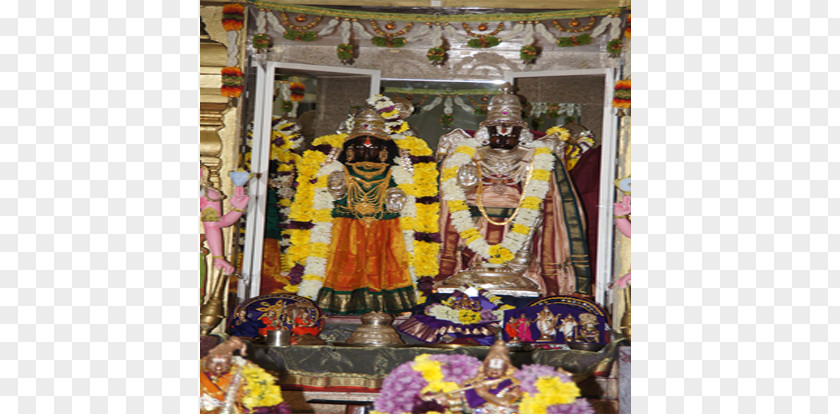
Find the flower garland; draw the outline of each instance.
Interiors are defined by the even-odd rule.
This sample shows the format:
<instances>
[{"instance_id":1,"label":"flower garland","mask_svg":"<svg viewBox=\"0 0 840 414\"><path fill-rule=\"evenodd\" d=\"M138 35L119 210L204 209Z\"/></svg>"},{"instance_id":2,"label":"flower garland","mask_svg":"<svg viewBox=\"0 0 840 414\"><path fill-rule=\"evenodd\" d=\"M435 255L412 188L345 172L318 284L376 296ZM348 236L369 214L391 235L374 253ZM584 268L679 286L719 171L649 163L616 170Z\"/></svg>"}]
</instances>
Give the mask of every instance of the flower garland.
<instances>
[{"instance_id":1,"label":"flower garland","mask_svg":"<svg viewBox=\"0 0 840 414\"><path fill-rule=\"evenodd\" d=\"M514 373L514 378L520 381L520 385L523 395L518 408L521 414L560 414L564 413L575 414L595 414L594 410L585 399L577 399L581 395L579 389L570 377L549 366L535 364L531 365L524 365L521 369Z\"/></svg>"},{"instance_id":2,"label":"flower garland","mask_svg":"<svg viewBox=\"0 0 840 414\"><path fill-rule=\"evenodd\" d=\"M296 290L299 295L312 299L316 298L325 277L328 247L331 240L333 199L327 188L327 176L335 171L343 171L343 166L336 159L348 134L340 134L318 138L313 143L313 149L305 152L299 169L297 194L290 210L290 239L289 258L295 265L290 273L290 281L294 284L300 280ZM438 223L437 172L431 150L423 140L401 133L408 130L408 124L399 118L399 111L391 100L379 95L368 100L385 120L395 144L406 156L399 159L400 165L391 166L392 176L397 186L406 193L406 203L400 214L400 226L403 231L406 248L410 258L409 272L415 287L419 277L437 275L437 255L439 246Z\"/></svg>"},{"instance_id":3,"label":"flower garland","mask_svg":"<svg viewBox=\"0 0 840 414\"><path fill-rule=\"evenodd\" d=\"M423 354L418 356L412 361L404 363L393 370L383 381L379 396L374 402L375 412L394 414L411 413L423 403L418 396L430 392L446 392L455 390L461 384L476 376L481 363L477 358L467 355ZM418 410L418 412L427 412L430 410ZM442 406L439 412L443 412Z\"/></svg>"},{"instance_id":4,"label":"flower garland","mask_svg":"<svg viewBox=\"0 0 840 414\"><path fill-rule=\"evenodd\" d=\"M383 95L374 95L365 102L374 108L383 118L394 142L402 153L408 152L408 157L401 157L402 167L394 170L392 176L397 184L407 195L406 205L401 212L400 224L403 230L407 249L413 260L409 269L415 283L419 278L435 276L438 272L437 257L440 245L439 226L439 211L440 207L437 183L438 171L433 152L425 141L414 136L404 134L410 131L409 124L403 118L397 105L389 98Z\"/></svg>"},{"instance_id":5,"label":"flower garland","mask_svg":"<svg viewBox=\"0 0 840 414\"><path fill-rule=\"evenodd\" d=\"M510 305L502 304L501 299L485 289L478 289L478 293L494 305L495 309L481 309L477 311L468 309L457 309L455 306L457 302L467 295L466 291L470 286L466 286L462 288L456 288L450 297L440 303L432 304L425 309L426 314L437 319L465 325L496 322L502 320L504 311L515 308Z\"/></svg>"},{"instance_id":6,"label":"flower garland","mask_svg":"<svg viewBox=\"0 0 840 414\"><path fill-rule=\"evenodd\" d=\"M265 407L274 406L283 403L280 386L275 385L275 378L263 369L255 364L251 363L247 363L242 366L242 373L246 383L244 387L244 395L242 399L242 403L246 408Z\"/></svg>"},{"instance_id":7,"label":"flower garland","mask_svg":"<svg viewBox=\"0 0 840 414\"><path fill-rule=\"evenodd\" d=\"M231 386L238 381L245 381L238 397L241 404L247 412L254 413L291 414L291 409L283 400L280 387L274 384L276 378L257 365L244 359L240 356L232 356L232 369L234 378L231 382ZM228 401L219 401L206 394L202 396L202 405L201 412L209 411L216 412L221 407L223 412Z\"/></svg>"},{"instance_id":8,"label":"flower garland","mask_svg":"<svg viewBox=\"0 0 840 414\"><path fill-rule=\"evenodd\" d=\"M222 9L222 18L221 20L223 27L227 33L228 43L228 59L225 67L221 69L222 81L221 93L223 97L233 98L237 98L241 95L243 88L242 82L243 78L241 69L238 66L238 57L237 59L238 47L236 41L238 35L238 31L242 29L244 17L244 5L237 3L226 4Z\"/></svg>"},{"instance_id":9,"label":"flower garland","mask_svg":"<svg viewBox=\"0 0 840 414\"><path fill-rule=\"evenodd\" d=\"M448 408L438 404L423 401L420 396L427 393L444 393L454 391L460 386L476 376L481 363L477 358L467 355L423 354L416 357L413 361L402 364L392 371L383 381L379 397L374 402L374 414L399 414L417 412L435 412L446 413L451 412ZM579 398L580 390L570 377L549 366L534 364L524 366L513 374L514 380L518 381L523 394L516 411L523 414L595 414L594 410L585 399Z\"/></svg>"},{"instance_id":10,"label":"flower garland","mask_svg":"<svg viewBox=\"0 0 840 414\"><path fill-rule=\"evenodd\" d=\"M456 176L459 168L472 162L479 143L474 137L463 140L444 163L441 174L441 194L451 213L453 225L462 239L471 250L492 263L503 264L514 258L514 253L521 249L540 213L543 201L549 189L549 183L554 167L554 158L548 145L539 141L531 141L525 147L533 150L531 177L524 186L519 212L512 222L510 229L505 235L501 243L491 246L477 228L466 202L466 194L457 181Z\"/></svg>"},{"instance_id":11,"label":"flower garland","mask_svg":"<svg viewBox=\"0 0 840 414\"><path fill-rule=\"evenodd\" d=\"M614 98L612 104L613 107L618 108L630 108L631 104L631 79L625 80L619 80L615 83L614 90Z\"/></svg>"}]
</instances>

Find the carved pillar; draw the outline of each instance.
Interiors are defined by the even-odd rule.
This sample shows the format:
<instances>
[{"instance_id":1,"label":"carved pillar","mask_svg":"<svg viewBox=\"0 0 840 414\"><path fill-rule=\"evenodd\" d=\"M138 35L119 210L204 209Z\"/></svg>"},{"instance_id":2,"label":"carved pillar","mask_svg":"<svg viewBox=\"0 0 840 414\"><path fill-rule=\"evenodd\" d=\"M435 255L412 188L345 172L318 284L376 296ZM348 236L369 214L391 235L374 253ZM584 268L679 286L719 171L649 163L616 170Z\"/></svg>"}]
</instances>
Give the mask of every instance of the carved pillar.
<instances>
[{"instance_id":1,"label":"carved pillar","mask_svg":"<svg viewBox=\"0 0 840 414\"><path fill-rule=\"evenodd\" d=\"M226 65L228 57L225 32L221 24L221 7L209 6L201 7L200 66L200 162L208 167L210 183L224 194L230 196L233 192L233 184L228 175L237 166L238 146L238 127L237 122L238 108L230 103L229 99L221 94L222 79L221 71ZM214 326L216 331L223 329L222 325L217 325L226 314L229 278L211 264L208 268L208 274L201 313L202 334L207 334ZM238 265L235 249L234 226L222 228L224 257L234 266ZM227 198L223 203L223 212L230 211L231 207Z\"/></svg>"}]
</instances>

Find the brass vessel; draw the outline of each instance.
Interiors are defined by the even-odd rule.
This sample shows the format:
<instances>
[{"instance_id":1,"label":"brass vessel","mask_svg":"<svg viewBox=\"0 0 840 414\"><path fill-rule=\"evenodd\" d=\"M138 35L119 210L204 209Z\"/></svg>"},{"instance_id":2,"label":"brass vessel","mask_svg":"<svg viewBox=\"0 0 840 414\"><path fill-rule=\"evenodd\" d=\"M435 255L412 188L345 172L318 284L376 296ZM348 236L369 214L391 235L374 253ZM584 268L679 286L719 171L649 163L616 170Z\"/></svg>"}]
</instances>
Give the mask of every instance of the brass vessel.
<instances>
[{"instance_id":1,"label":"brass vessel","mask_svg":"<svg viewBox=\"0 0 840 414\"><path fill-rule=\"evenodd\" d=\"M362 325L355 329L346 342L348 344L356 345L373 346L404 345L404 343L399 334L391 324L394 319L391 315L378 311L376 312L369 312L361 317Z\"/></svg>"}]
</instances>

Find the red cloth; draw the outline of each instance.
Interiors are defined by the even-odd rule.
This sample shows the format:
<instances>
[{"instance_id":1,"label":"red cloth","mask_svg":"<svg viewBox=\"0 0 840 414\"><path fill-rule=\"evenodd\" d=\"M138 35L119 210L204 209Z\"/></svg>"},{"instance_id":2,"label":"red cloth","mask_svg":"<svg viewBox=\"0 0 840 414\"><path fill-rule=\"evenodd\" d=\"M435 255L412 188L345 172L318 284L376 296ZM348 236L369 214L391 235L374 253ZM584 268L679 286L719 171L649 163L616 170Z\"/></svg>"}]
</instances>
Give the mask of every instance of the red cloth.
<instances>
[{"instance_id":1,"label":"red cloth","mask_svg":"<svg viewBox=\"0 0 840 414\"><path fill-rule=\"evenodd\" d=\"M584 211L586 226L586 233L588 250L594 283L596 275L598 224L598 206L600 186L601 146L598 146L583 153L580 158L577 164L569 173L571 179L580 199Z\"/></svg>"}]
</instances>

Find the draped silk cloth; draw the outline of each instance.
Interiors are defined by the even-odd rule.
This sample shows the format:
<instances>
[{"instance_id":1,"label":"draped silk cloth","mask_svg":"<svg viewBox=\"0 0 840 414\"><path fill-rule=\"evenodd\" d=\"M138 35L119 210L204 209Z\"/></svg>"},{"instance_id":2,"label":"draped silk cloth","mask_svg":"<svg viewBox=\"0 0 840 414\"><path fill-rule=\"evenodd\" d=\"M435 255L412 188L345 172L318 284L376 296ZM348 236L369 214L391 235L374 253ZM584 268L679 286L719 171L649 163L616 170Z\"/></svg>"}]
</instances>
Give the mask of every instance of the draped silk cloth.
<instances>
[{"instance_id":1,"label":"draped silk cloth","mask_svg":"<svg viewBox=\"0 0 840 414\"><path fill-rule=\"evenodd\" d=\"M329 247L325 279L317 299L318 305L326 312L336 314L362 314L371 311L382 311L388 313L397 313L409 310L414 304L415 294L408 269L409 259L400 225L399 219L373 220L367 227L362 220L344 217L333 217L332 241Z\"/></svg>"},{"instance_id":2,"label":"draped silk cloth","mask_svg":"<svg viewBox=\"0 0 840 414\"><path fill-rule=\"evenodd\" d=\"M543 219L542 228L535 232L531 248L533 260L523 276L539 284L543 296L578 294L591 294L591 277L585 235L585 224L582 219L582 210L562 162L555 162L555 168L549 179L549 190L542 204ZM440 271L434 281L442 281L457 274L482 260L479 256L470 250L461 239L452 222L446 201L441 200L440 225L442 236ZM522 189L521 184L507 185L504 192L496 192L485 177L482 200L491 218L493 207L507 208L502 217L494 217L494 221L502 221L517 207ZM500 243L510 227L491 224L482 215L473 213L479 231L491 245ZM468 206L476 206L476 187L465 190Z\"/></svg>"}]
</instances>

